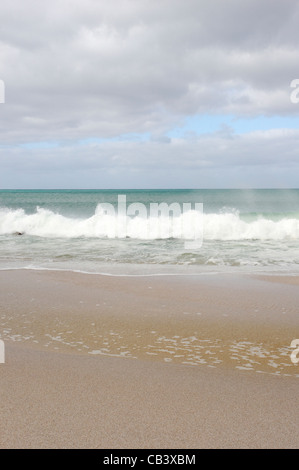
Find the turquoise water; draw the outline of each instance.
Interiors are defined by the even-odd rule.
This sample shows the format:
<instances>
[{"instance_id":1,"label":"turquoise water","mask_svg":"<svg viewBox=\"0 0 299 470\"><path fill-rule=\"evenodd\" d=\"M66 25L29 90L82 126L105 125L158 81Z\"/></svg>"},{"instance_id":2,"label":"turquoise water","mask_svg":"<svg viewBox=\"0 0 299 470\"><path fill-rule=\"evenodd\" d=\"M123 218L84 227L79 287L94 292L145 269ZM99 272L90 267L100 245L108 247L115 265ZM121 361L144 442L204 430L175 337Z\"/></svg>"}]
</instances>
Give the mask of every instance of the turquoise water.
<instances>
[{"instance_id":1,"label":"turquoise water","mask_svg":"<svg viewBox=\"0 0 299 470\"><path fill-rule=\"evenodd\" d=\"M248 272L299 272L299 190L268 190L67 190L12 190L0 191L0 268L62 269L89 272L103 272L113 274L198 273L231 271ZM184 218L184 202L196 216L195 204L203 203L203 215L201 219L203 239L201 246L186 249L185 241L191 239L188 225L193 219ZM145 212L136 212L126 217L126 231L123 235L116 231L119 195L126 196L126 207L136 203L145 207ZM170 205L176 203L181 212L170 213L170 218L162 214L156 220L150 210L153 203ZM110 204L115 213L103 211L103 204Z\"/></svg>"}]
</instances>

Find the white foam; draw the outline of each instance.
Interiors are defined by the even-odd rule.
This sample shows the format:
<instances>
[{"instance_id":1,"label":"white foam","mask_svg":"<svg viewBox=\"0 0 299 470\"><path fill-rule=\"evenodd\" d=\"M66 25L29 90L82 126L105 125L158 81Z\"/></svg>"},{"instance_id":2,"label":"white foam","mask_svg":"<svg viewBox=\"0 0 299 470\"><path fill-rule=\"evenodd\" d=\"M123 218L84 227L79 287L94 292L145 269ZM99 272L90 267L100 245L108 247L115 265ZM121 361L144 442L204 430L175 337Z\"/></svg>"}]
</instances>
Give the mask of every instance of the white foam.
<instances>
[{"instance_id":1,"label":"white foam","mask_svg":"<svg viewBox=\"0 0 299 470\"><path fill-rule=\"evenodd\" d=\"M279 221L275 221L261 217L256 220L249 222L247 222L241 219L239 213L212 214L205 214L203 220L204 239L209 240L270 240L299 239L299 219L283 218Z\"/></svg>"},{"instance_id":2,"label":"white foam","mask_svg":"<svg viewBox=\"0 0 299 470\"><path fill-rule=\"evenodd\" d=\"M70 218L43 208L37 208L34 214L26 214L23 209L11 210L1 208L0 213L0 235L7 235L15 233L24 233L33 236L55 238L77 238L81 237L92 238L113 238L118 237L117 227L118 223L117 215L104 214L101 208L97 208L94 215L88 218ZM236 211L231 213L209 214L203 214L203 232L204 240L299 240L299 219L285 217L278 221L275 221L261 217L253 221L244 221ZM175 217L152 217L144 218L139 216L131 217L127 216L126 225L126 236L131 238L147 240L173 238L188 238L188 233L192 233L192 225L198 214L194 211L189 211ZM190 232L188 229L190 223Z\"/></svg>"}]
</instances>

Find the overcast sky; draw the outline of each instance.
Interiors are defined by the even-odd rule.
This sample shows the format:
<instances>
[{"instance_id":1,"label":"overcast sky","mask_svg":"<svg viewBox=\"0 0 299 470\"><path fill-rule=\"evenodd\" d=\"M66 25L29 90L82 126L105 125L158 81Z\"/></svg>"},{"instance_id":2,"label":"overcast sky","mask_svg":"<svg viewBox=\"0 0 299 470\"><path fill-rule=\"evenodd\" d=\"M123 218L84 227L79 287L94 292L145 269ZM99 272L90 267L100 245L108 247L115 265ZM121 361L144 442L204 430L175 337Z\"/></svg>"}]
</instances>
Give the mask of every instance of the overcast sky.
<instances>
[{"instance_id":1,"label":"overcast sky","mask_svg":"<svg viewBox=\"0 0 299 470\"><path fill-rule=\"evenodd\" d=\"M295 0L50 0L0 0L0 78L5 82L5 103L0 105L0 188L206 188L299 187L299 104L290 101L292 79L299 78L299 2Z\"/></svg>"}]
</instances>

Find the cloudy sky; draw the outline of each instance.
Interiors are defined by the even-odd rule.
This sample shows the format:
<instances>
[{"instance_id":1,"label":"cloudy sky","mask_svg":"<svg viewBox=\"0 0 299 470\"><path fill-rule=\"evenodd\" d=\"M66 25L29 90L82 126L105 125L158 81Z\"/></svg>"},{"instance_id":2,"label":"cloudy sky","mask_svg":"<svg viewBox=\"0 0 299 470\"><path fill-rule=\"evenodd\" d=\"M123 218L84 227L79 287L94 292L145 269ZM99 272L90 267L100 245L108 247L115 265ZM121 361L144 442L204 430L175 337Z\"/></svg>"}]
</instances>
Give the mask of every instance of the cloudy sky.
<instances>
[{"instance_id":1,"label":"cloudy sky","mask_svg":"<svg viewBox=\"0 0 299 470\"><path fill-rule=\"evenodd\" d=\"M204 188L299 187L299 103L292 102L290 96L297 91L289 85L299 76L299 2L295 0L54 0L48 2L37 0L2 0L0 4L0 77L5 85L5 103L0 104L0 188Z\"/></svg>"}]
</instances>

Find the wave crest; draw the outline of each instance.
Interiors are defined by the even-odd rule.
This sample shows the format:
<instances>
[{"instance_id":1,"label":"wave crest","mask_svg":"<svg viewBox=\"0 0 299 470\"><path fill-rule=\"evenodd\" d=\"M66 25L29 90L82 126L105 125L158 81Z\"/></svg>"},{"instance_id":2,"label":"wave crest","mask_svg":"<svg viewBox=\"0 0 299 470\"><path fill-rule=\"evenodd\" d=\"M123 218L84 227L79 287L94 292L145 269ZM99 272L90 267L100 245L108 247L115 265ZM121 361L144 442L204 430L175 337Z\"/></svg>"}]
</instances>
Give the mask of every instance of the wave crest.
<instances>
[{"instance_id":1,"label":"wave crest","mask_svg":"<svg viewBox=\"0 0 299 470\"><path fill-rule=\"evenodd\" d=\"M49 210L37 207L36 212L32 214L26 214L23 209L12 210L8 209L0 209L0 235L6 235L16 233L23 233L34 236L57 238L77 238L81 237L94 238L122 238L118 231L119 223L116 215L106 214L99 205L94 214L88 218L71 218ZM295 218L285 217L275 221L261 216L251 221L243 220L238 212L204 214L202 219L203 237L206 240L270 240L299 239L299 219ZM143 239L192 238L192 231L197 215L196 211L189 211L175 217L143 217L139 215L132 217L126 216L126 233L122 236L138 239Z\"/></svg>"}]
</instances>

